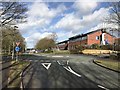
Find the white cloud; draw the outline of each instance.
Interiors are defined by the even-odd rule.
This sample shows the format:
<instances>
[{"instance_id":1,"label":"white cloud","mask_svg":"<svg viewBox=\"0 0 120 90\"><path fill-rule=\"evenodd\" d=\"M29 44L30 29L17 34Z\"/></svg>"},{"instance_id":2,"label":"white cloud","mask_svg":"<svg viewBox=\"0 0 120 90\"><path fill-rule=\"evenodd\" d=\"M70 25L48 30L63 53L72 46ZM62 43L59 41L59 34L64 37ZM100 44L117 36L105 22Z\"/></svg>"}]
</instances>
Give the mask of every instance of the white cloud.
<instances>
[{"instance_id":1,"label":"white cloud","mask_svg":"<svg viewBox=\"0 0 120 90\"><path fill-rule=\"evenodd\" d=\"M59 43L61 41L68 40L68 38L74 36L75 34L74 35L72 31L68 32L64 33L66 32L58 32L57 34Z\"/></svg>"},{"instance_id":2,"label":"white cloud","mask_svg":"<svg viewBox=\"0 0 120 90\"><path fill-rule=\"evenodd\" d=\"M54 28L58 29L59 28L63 29L63 30L76 32L78 30L82 28L83 27L79 24L81 23L79 18L75 17L75 14L74 13L70 13L70 14L65 15L55 26Z\"/></svg>"},{"instance_id":3,"label":"white cloud","mask_svg":"<svg viewBox=\"0 0 120 90\"><path fill-rule=\"evenodd\" d=\"M38 32L34 32L34 33L27 37L26 37L25 41L27 42L27 47L32 47L41 39L49 36L53 33L49 32L40 33Z\"/></svg>"},{"instance_id":4,"label":"white cloud","mask_svg":"<svg viewBox=\"0 0 120 90\"><path fill-rule=\"evenodd\" d=\"M103 22L106 17L107 15L108 17L109 12L109 8L100 8L100 9L91 14L84 16L83 17L82 21L81 19L81 24L85 27L93 27L93 26L98 24L102 22Z\"/></svg>"},{"instance_id":5,"label":"white cloud","mask_svg":"<svg viewBox=\"0 0 120 90\"><path fill-rule=\"evenodd\" d=\"M48 25L49 25L53 18L60 14L62 14L63 11L67 9L66 8L63 4L61 4L56 8L48 8L48 5L42 2L43 3L36 2L35 1L28 12L27 11L28 16L27 21L29 22L22 24L20 24L18 25L21 31L22 34L27 33L31 31L31 29L36 28L40 28L38 29L43 28Z\"/></svg>"},{"instance_id":6,"label":"white cloud","mask_svg":"<svg viewBox=\"0 0 120 90\"><path fill-rule=\"evenodd\" d=\"M93 10L97 7L98 3L96 2L91 2L91 0L86 0L88 1L84 0L84 2L80 1L82 2L75 2L73 6L77 11L78 9L78 14L81 15L86 15L90 13L92 13Z\"/></svg>"},{"instance_id":7,"label":"white cloud","mask_svg":"<svg viewBox=\"0 0 120 90\"><path fill-rule=\"evenodd\" d=\"M78 33L80 33L81 30L85 30L88 31L85 29L89 29L88 30L98 24L104 21L102 20L107 16L109 12L109 8L100 8L100 9L95 11L95 12L88 15L84 15L82 18L77 16L75 13L66 14L58 23L57 22L55 26L51 26L55 29L62 29L64 31L68 32L72 31L73 34Z\"/></svg>"}]
</instances>

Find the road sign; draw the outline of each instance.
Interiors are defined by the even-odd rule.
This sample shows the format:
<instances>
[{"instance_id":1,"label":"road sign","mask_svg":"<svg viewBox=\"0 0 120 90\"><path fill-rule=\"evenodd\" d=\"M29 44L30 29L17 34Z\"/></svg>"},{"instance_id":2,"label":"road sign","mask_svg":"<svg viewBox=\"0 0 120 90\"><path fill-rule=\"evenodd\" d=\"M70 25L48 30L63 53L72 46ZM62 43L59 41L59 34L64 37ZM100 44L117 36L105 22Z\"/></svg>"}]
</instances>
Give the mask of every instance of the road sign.
<instances>
[{"instance_id":1,"label":"road sign","mask_svg":"<svg viewBox=\"0 0 120 90\"><path fill-rule=\"evenodd\" d=\"M19 46L20 44L20 42L16 42L16 45Z\"/></svg>"},{"instance_id":2,"label":"road sign","mask_svg":"<svg viewBox=\"0 0 120 90\"><path fill-rule=\"evenodd\" d=\"M15 48L15 52L16 50L18 52L20 49L20 47L16 46Z\"/></svg>"}]
</instances>

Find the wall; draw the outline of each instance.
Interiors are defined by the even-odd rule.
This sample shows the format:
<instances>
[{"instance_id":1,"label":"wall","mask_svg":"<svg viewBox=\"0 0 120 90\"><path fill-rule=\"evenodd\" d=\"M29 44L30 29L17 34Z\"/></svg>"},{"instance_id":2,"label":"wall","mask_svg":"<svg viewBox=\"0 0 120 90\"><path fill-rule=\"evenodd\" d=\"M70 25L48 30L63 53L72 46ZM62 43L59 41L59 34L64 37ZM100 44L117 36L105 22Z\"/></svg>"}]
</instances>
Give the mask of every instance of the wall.
<instances>
[{"instance_id":1,"label":"wall","mask_svg":"<svg viewBox=\"0 0 120 90\"><path fill-rule=\"evenodd\" d=\"M103 33L100 31L92 33L88 35L87 34L88 38L87 44L89 45L96 44L100 44L100 35ZM96 41L96 36L99 36L99 39L97 40Z\"/></svg>"},{"instance_id":2,"label":"wall","mask_svg":"<svg viewBox=\"0 0 120 90\"><path fill-rule=\"evenodd\" d=\"M68 46L69 44L69 50L74 49L75 49L76 46L83 45L87 45L87 39L85 40L72 42L69 42Z\"/></svg>"},{"instance_id":3,"label":"wall","mask_svg":"<svg viewBox=\"0 0 120 90\"><path fill-rule=\"evenodd\" d=\"M101 43L101 39L103 42L103 40L107 40L109 44L113 44L114 40L113 36L109 35L111 34L105 33L104 32L104 36L100 37L101 34L102 36L102 32L100 31L96 32L95 32L88 35L88 42L87 40L88 45L97 44L101 45L100 44L106 45L103 43ZM96 36L99 36L99 39L97 40L96 41Z\"/></svg>"}]
</instances>

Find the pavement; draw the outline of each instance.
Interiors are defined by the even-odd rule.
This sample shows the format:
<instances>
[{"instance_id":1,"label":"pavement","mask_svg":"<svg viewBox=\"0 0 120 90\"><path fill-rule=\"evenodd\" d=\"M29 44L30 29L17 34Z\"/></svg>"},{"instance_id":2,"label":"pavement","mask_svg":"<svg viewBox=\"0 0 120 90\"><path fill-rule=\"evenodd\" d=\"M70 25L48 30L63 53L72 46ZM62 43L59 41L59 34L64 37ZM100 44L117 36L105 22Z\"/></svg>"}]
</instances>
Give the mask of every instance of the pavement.
<instances>
[{"instance_id":1,"label":"pavement","mask_svg":"<svg viewBox=\"0 0 120 90\"><path fill-rule=\"evenodd\" d=\"M92 88L109 90L113 88L117 88L116 89L120 88L118 79L119 77L118 73L107 69L99 66L93 63L93 60L97 58L93 56L79 55L51 55L47 54L43 55L36 55L36 54L32 57L30 57L26 59L32 63L30 67L23 73L23 79L22 83L23 85L19 87L26 88Z\"/></svg>"}]
</instances>

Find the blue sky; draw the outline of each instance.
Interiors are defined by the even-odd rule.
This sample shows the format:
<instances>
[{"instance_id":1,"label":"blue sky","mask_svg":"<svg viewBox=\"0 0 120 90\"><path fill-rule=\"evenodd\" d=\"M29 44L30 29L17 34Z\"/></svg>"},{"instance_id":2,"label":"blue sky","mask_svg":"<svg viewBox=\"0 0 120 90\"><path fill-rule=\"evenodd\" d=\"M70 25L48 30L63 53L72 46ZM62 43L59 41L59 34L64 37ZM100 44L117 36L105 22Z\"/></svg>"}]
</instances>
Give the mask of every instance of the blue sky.
<instances>
[{"instance_id":1,"label":"blue sky","mask_svg":"<svg viewBox=\"0 0 120 90\"><path fill-rule=\"evenodd\" d=\"M18 25L21 33L24 36L27 43L27 47L30 48L34 47L37 41L45 37L51 37L49 36L53 33L56 33L57 35L57 39L58 43L60 41L67 40L68 38L78 34L86 33L91 31L96 30L100 28L107 27L117 27L114 25L109 25L105 23L103 23L104 18L108 16L110 8L106 2L90 2L90 0L89 0L86 2L47 2L32 2L28 4L28 9L29 7L28 13L27 11L28 16L27 20L28 22L21 24Z\"/></svg>"}]
</instances>

